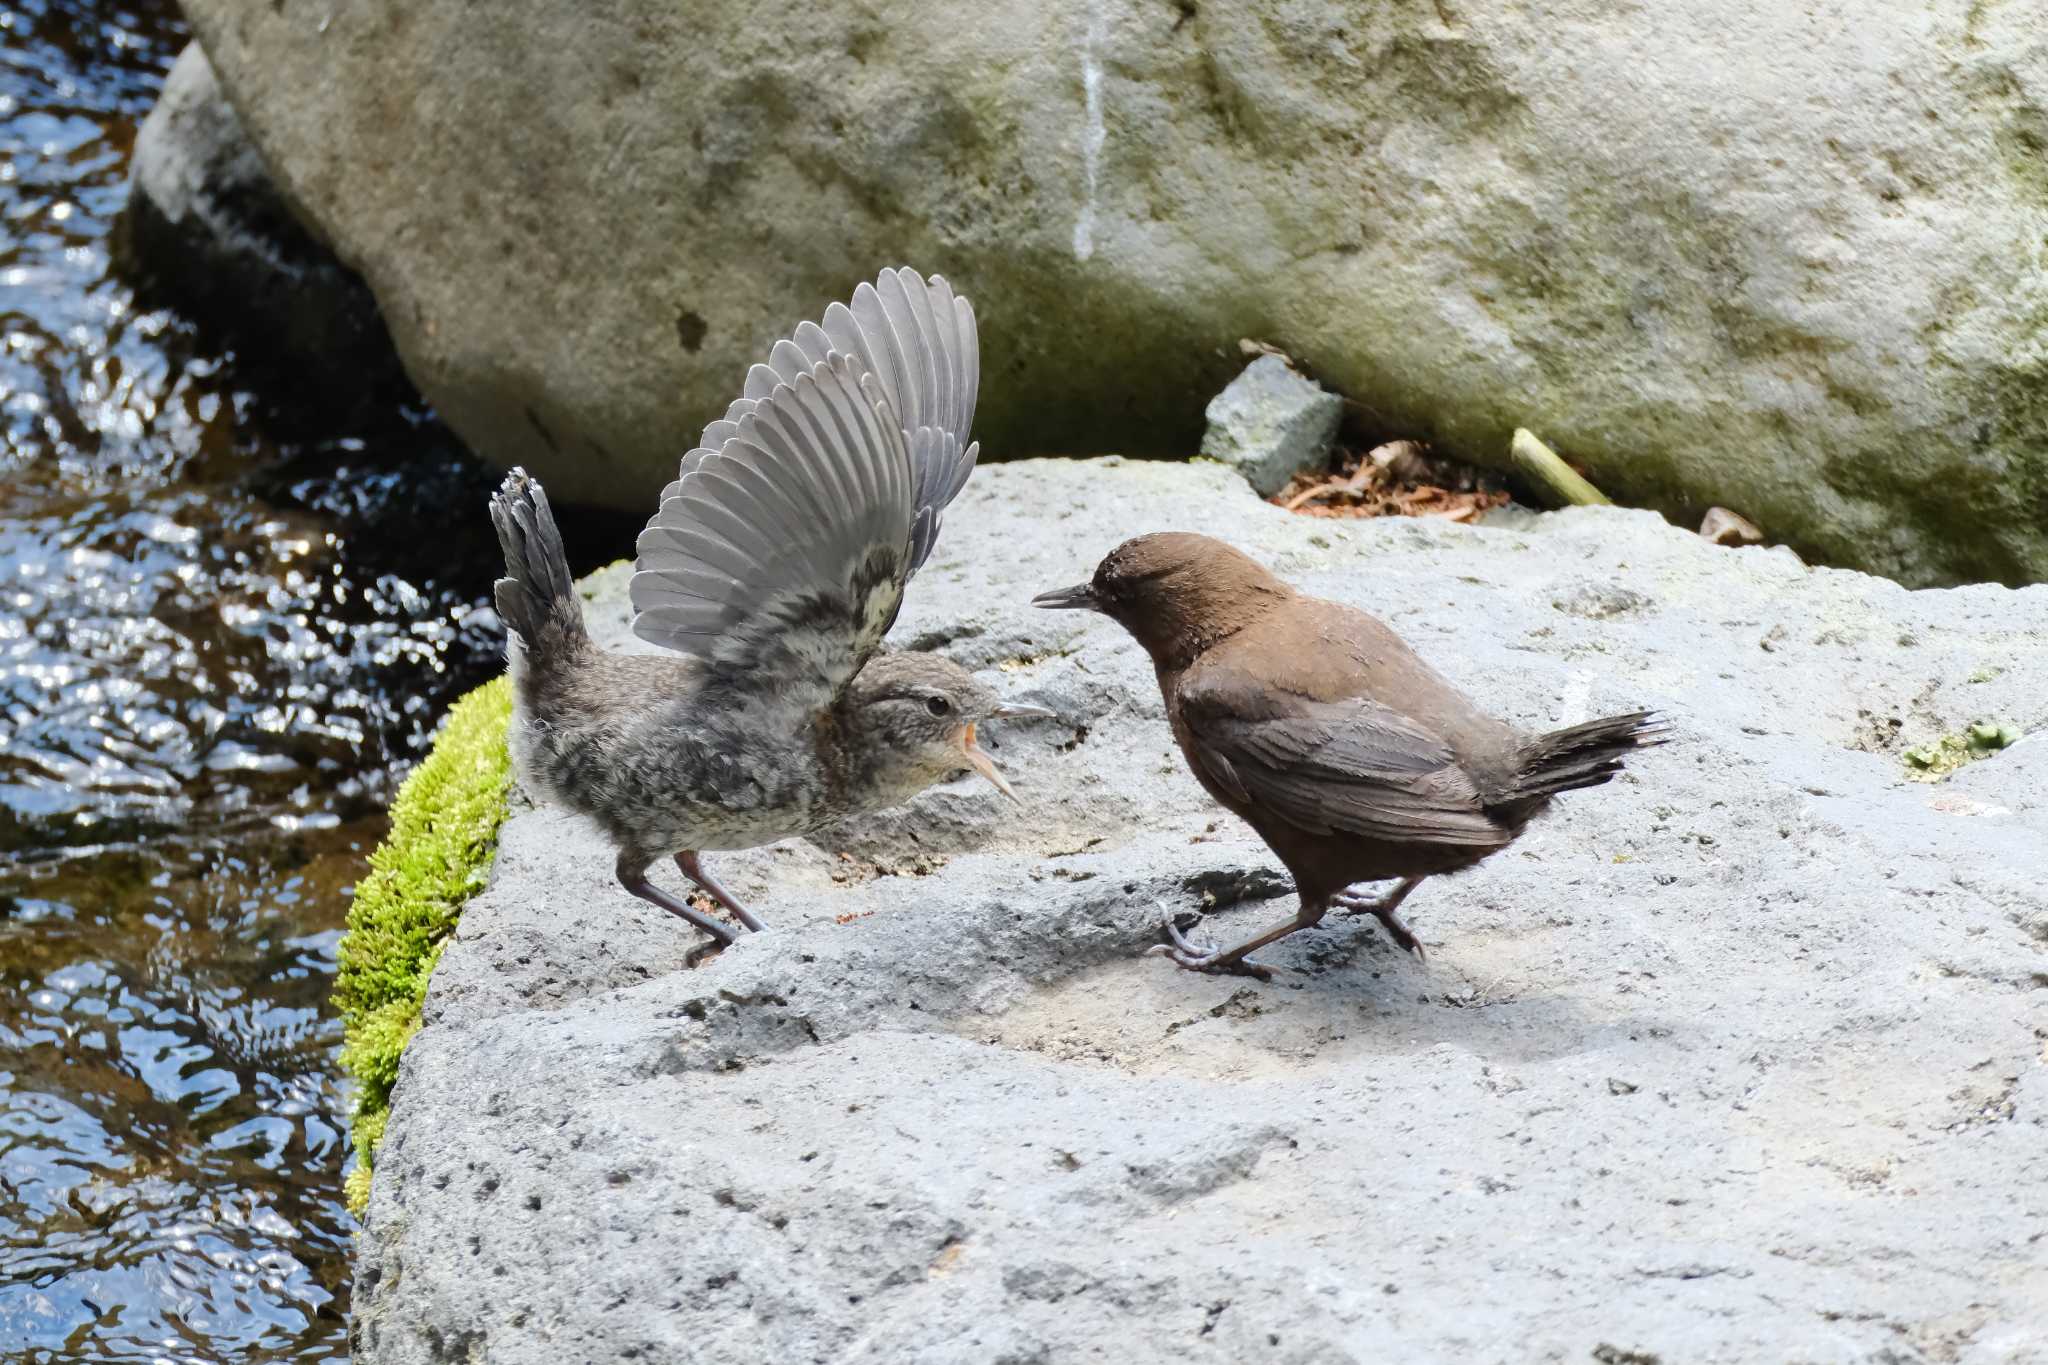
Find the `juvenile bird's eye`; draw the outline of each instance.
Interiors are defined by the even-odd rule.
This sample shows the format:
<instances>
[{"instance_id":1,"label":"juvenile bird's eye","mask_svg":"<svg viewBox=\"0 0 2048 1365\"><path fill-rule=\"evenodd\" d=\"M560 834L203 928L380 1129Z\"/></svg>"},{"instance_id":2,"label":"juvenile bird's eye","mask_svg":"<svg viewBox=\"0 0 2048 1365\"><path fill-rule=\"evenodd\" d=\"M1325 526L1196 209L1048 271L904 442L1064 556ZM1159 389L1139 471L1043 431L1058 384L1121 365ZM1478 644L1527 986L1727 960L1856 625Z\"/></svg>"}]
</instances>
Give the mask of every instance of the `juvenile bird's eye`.
<instances>
[{"instance_id":1,"label":"juvenile bird's eye","mask_svg":"<svg viewBox=\"0 0 2048 1365\"><path fill-rule=\"evenodd\" d=\"M932 696L925 701L928 712L935 717L944 717L952 711L952 703L947 699L940 696Z\"/></svg>"}]
</instances>

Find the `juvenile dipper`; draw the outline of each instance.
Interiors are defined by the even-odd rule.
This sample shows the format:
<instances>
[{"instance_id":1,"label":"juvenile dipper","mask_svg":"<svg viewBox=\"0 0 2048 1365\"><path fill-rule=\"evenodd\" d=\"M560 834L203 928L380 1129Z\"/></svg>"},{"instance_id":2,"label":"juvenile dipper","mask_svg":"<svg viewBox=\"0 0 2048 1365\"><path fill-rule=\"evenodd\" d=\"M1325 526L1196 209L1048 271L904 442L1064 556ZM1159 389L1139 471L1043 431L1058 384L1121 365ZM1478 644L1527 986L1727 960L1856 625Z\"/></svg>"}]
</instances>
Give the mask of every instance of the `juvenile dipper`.
<instances>
[{"instance_id":1,"label":"juvenile dipper","mask_svg":"<svg viewBox=\"0 0 2048 1365\"><path fill-rule=\"evenodd\" d=\"M1620 768L1623 753L1661 738L1652 712L1634 712L1531 737L1484 713L1377 619L1353 608L1301 594L1239 551L1214 539L1192 533L1160 533L1127 540L1102 560L1090 582L1038 595L1037 607L1093 609L1117 621L1146 648L1153 661L1175 738L1201 786L1255 829L1294 875L1300 908L1293 920L1226 950L1199 950L1169 918L1167 954L1188 970L1267 975L1247 954L1292 932L1317 924L1332 907L1375 915L1398 944L1421 956L1421 946L1396 911L1424 877L1470 866L1511 843L1556 792L1606 783ZM1399 878L1399 885L1375 902L1348 893L1357 882Z\"/></svg>"},{"instance_id":2,"label":"juvenile dipper","mask_svg":"<svg viewBox=\"0 0 2048 1365\"><path fill-rule=\"evenodd\" d=\"M977 740L977 725L994 716L1050 715L1043 708L1005 704L960 666L934 654L881 652L908 580L931 552L943 511L971 474L979 446L966 443L979 386L977 336L972 308L940 278L891 269L782 341L746 377L744 393L685 456L639 541L630 591L635 634L677 655L613 655L593 645L542 486L514 469L491 502L508 574L494 585L516 695L510 747L529 788L597 821L617 848L616 876L627 890L730 944L734 930L651 884L646 870L664 855L751 931L763 925L700 866L700 851L754 847L904 801L932 783L972 768L1014 801L1015 795Z\"/></svg>"}]
</instances>

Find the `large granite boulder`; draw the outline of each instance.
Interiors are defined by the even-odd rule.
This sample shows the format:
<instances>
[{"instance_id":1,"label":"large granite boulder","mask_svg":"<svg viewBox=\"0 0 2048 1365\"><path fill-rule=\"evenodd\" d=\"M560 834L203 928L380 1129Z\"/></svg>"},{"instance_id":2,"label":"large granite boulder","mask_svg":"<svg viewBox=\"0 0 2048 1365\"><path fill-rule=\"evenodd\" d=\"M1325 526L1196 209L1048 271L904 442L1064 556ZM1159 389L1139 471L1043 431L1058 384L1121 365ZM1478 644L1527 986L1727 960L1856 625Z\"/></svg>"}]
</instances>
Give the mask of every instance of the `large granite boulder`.
<instances>
[{"instance_id":1,"label":"large granite boulder","mask_svg":"<svg viewBox=\"0 0 2048 1365\"><path fill-rule=\"evenodd\" d=\"M910 597L897 642L942 647L1011 695L1057 707L1060 721L993 727L1023 807L965 780L829 836L711 860L773 926L692 970L693 932L616 888L596 833L558 811L526 811L507 823L492 887L471 904L434 977L378 1159L355 1292L358 1365L485 1361L888 1362L2015 1361L2048 1355L2048 743L2035 736L1936 785L1908 780L1903 750L1986 717L2036 732L2048 721L2048 587L1917 592L1758 549L1718 549L1645 513L1586 508L1487 527L1291 518L1217 466L1027 461L977 473ZM1032 591L1071 582L1128 531L1134 505L1150 527L1216 527L1308 589L1370 607L1491 708L1533 728L1647 704L1670 712L1676 736L1607 787L1565 795L1511 851L1408 900L1428 964L1397 954L1369 923L1335 920L1271 948L1272 984L1191 975L1145 953L1166 910L1213 909L1199 933L1229 939L1292 912L1270 853L1202 794L1173 751L1148 664L1107 621L1027 608ZM591 616L608 641L625 640L621 571L592 584Z\"/></svg>"},{"instance_id":2,"label":"large granite boulder","mask_svg":"<svg viewBox=\"0 0 2048 1365\"><path fill-rule=\"evenodd\" d=\"M2048 40L2035 4L1910 0L1708 0L1688 5L1410 3L1361 7L1318 0L994 0L752 6L697 0L416 0L351 4L183 0L229 92L292 204L371 281L413 378L451 424L490 460L533 467L560 496L644 507L768 342L886 263L946 271L980 307L987 360L980 430L991 453L1193 453L1206 401L1236 369L1240 337L1274 341L1351 399L1372 434L1429 437L1456 456L1500 463L1516 424L1536 429L1618 498L1697 518L1709 503L1733 507L1809 556L1925 581L2048 578Z\"/></svg>"},{"instance_id":3,"label":"large granite boulder","mask_svg":"<svg viewBox=\"0 0 2048 1365\"><path fill-rule=\"evenodd\" d=\"M220 87L204 50L195 43L185 47L166 76L158 101L137 132L131 175L131 192L119 240L123 261L151 299L169 302L240 353L240 363L251 372L286 372L296 401L329 413L368 412L411 395L370 289L305 228L281 198L272 177Z\"/></svg>"}]
</instances>

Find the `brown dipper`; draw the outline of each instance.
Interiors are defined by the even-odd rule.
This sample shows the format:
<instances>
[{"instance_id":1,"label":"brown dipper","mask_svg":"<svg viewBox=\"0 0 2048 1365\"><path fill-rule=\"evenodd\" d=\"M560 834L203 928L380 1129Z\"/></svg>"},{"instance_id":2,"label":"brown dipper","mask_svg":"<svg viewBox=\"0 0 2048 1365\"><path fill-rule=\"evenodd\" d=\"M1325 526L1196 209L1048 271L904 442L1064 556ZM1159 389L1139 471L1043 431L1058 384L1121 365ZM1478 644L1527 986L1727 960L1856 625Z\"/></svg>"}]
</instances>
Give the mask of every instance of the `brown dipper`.
<instances>
[{"instance_id":1,"label":"brown dipper","mask_svg":"<svg viewBox=\"0 0 2048 1365\"><path fill-rule=\"evenodd\" d=\"M995 716L1050 715L1043 708L1008 705L958 665L934 654L881 651L908 580L930 553L943 511L972 473L978 447L966 443L979 385L974 313L940 278L891 269L782 341L747 376L743 396L704 431L641 537L630 590L636 635L677 652L655 656L604 653L592 643L544 491L521 470L508 475L491 508L508 569L495 588L515 689L511 751L528 788L595 819L617 847L616 875L625 889L730 944L735 931L650 883L646 869L665 856L751 931L763 925L699 865L700 850L747 848L810 832L842 817L903 802L930 784L971 768L1016 799L977 739L977 724Z\"/></svg>"},{"instance_id":2,"label":"brown dipper","mask_svg":"<svg viewBox=\"0 0 2048 1365\"><path fill-rule=\"evenodd\" d=\"M1422 948L1396 911L1423 878L1473 865L1512 842L1555 793L1607 782L1629 750L1661 740L1651 712L1634 712L1531 737L1486 714L1377 619L1350 607L1300 594L1240 551L1193 533L1159 533L1128 540L1102 560L1090 582L1035 597L1034 606L1098 611L1117 621L1146 648L1153 660L1175 738L1202 787L1256 830L1294 875L1300 908L1293 920L1226 950L1203 951L1188 941L1169 917L1167 954L1188 970L1267 975L1247 954L1292 932L1316 925L1331 908L1375 915L1398 944L1421 956ZM1348 893L1355 883L1399 878L1396 888L1375 902Z\"/></svg>"}]
</instances>

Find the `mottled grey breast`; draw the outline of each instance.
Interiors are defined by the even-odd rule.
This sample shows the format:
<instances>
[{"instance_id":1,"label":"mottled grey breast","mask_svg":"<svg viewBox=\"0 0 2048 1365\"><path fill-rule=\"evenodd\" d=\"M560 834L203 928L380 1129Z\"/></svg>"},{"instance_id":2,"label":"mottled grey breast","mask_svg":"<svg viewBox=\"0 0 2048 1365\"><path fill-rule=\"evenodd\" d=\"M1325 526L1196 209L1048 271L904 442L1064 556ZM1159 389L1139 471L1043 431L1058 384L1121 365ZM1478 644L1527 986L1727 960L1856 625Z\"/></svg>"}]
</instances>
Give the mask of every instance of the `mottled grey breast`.
<instances>
[{"instance_id":1,"label":"mottled grey breast","mask_svg":"<svg viewBox=\"0 0 2048 1365\"><path fill-rule=\"evenodd\" d=\"M930 554L944 509L965 485L979 449L968 441L979 378L978 341L972 307L941 279L893 268L774 345L766 362L750 368L742 395L687 454L637 544L638 558L630 589L636 635L723 668L777 670L780 682L827 702L849 683L893 624L907 580Z\"/></svg>"}]
</instances>

